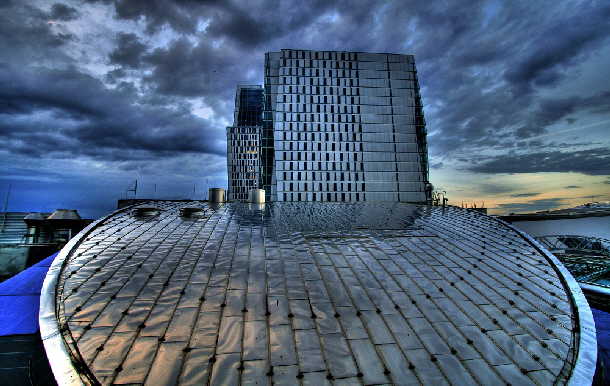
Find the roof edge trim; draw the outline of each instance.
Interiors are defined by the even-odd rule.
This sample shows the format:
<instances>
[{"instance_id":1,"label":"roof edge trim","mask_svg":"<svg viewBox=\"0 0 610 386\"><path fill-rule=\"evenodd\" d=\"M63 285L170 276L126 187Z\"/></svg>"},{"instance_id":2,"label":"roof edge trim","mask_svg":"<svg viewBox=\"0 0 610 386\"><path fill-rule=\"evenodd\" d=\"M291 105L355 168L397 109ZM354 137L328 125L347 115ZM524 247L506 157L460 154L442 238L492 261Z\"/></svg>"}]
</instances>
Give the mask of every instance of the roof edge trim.
<instances>
[{"instance_id":1,"label":"roof edge trim","mask_svg":"<svg viewBox=\"0 0 610 386\"><path fill-rule=\"evenodd\" d=\"M55 379L59 385L76 386L81 386L86 384L83 380L74 366L73 361L62 335L61 328L56 310L56 299L59 277L72 251L93 229L118 213L131 209L135 204L117 210L91 223L68 242L54 260L45 277L41 291L40 300L39 322L41 338Z\"/></svg>"},{"instance_id":2,"label":"roof edge trim","mask_svg":"<svg viewBox=\"0 0 610 386\"><path fill-rule=\"evenodd\" d=\"M578 318L578 337L576 341L578 344L576 356L573 368L567 383L569 385L591 385L595 374L597 359L597 346L596 329L591 310L587 301L583 293L580 285L559 259L551 253L531 236L507 222L501 219L496 217L496 220L502 223L517 233L529 242L542 254L555 265L558 274L562 276L570 291L570 296L576 309Z\"/></svg>"}]
</instances>

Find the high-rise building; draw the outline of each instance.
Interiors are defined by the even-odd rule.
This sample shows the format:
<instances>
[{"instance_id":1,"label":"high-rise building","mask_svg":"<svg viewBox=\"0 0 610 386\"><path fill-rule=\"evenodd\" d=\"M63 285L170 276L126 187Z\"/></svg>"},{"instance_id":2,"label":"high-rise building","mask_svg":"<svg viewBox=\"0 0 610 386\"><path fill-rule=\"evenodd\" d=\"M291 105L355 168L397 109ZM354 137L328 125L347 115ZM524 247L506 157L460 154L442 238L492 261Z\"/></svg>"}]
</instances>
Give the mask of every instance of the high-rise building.
<instances>
[{"instance_id":1,"label":"high-rise building","mask_svg":"<svg viewBox=\"0 0 610 386\"><path fill-rule=\"evenodd\" d=\"M262 125L263 89L260 85L239 85L237 88L235 102L234 122L233 126L227 127L227 155L228 181L228 200L247 200L249 191L260 187L260 173L261 169L260 144Z\"/></svg>"},{"instance_id":2,"label":"high-rise building","mask_svg":"<svg viewBox=\"0 0 610 386\"><path fill-rule=\"evenodd\" d=\"M234 169L238 164L229 160L229 199L246 199L250 188L264 188L270 201L329 201L333 202L382 201L424 202L431 200L428 176L426 130L413 55L350 52L294 50L286 49L279 52L268 52L265 57L264 110L260 124L245 126L257 128L256 134L249 134L259 142L255 159L243 157L245 148L237 138L229 143L229 159L248 161L247 165L258 165L259 174L245 178ZM240 124L228 129L235 137L240 135ZM236 117L241 108L236 104Z\"/></svg>"},{"instance_id":3,"label":"high-rise building","mask_svg":"<svg viewBox=\"0 0 610 386\"><path fill-rule=\"evenodd\" d=\"M265 54L265 116L263 139L273 135L273 153L272 168L263 168L263 188L271 191L271 201L393 201L422 202L427 200L428 175L426 133L414 59L411 55L375 53L293 50L288 49ZM265 158L268 164L270 156L267 151Z\"/></svg>"}]
</instances>

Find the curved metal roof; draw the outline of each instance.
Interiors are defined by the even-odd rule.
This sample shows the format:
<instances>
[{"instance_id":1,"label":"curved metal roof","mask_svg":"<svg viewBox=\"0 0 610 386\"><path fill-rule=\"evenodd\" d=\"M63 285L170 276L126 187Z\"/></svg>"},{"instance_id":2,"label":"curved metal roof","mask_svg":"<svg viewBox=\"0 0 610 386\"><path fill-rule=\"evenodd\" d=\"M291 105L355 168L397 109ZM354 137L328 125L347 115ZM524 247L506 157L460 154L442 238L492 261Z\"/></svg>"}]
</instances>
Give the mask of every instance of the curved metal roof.
<instances>
[{"instance_id":1,"label":"curved metal roof","mask_svg":"<svg viewBox=\"0 0 610 386\"><path fill-rule=\"evenodd\" d=\"M66 246L48 273L41 298L41 332L59 384L236 384L240 383L281 384L401 384L590 383L595 369L596 352L595 331L590 310L575 281L558 260L533 240L500 220L465 209L382 203L274 203L263 205L232 203L213 206L205 202L149 202L141 205L156 209L138 211L128 206L92 224ZM194 216L193 204L199 205L203 210Z\"/></svg>"}]
</instances>

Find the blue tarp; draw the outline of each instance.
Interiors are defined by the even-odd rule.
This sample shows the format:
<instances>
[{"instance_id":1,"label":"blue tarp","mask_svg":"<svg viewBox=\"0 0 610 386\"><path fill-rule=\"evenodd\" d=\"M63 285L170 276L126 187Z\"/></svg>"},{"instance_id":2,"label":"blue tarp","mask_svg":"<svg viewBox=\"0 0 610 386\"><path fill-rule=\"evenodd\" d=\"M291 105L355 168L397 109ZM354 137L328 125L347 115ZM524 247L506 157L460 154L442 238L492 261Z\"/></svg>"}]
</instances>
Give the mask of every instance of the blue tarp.
<instances>
[{"instance_id":1,"label":"blue tarp","mask_svg":"<svg viewBox=\"0 0 610 386\"><path fill-rule=\"evenodd\" d=\"M0 284L0 336L20 334L31 334L35 333L39 330L38 319L40 295L42 285L47 272L57 253L56 253Z\"/></svg>"},{"instance_id":2,"label":"blue tarp","mask_svg":"<svg viewBox=\"0 0 610 386\"><path fill-rule=\"evenodd\" d=\"M599 380L603 384L610 384L610 313L591 308L596 327L598 348L598 366L603 366L603 370L601 373L604 378ZM601 372L599 368L597 372Z\"/></svg>"}]
</instances>

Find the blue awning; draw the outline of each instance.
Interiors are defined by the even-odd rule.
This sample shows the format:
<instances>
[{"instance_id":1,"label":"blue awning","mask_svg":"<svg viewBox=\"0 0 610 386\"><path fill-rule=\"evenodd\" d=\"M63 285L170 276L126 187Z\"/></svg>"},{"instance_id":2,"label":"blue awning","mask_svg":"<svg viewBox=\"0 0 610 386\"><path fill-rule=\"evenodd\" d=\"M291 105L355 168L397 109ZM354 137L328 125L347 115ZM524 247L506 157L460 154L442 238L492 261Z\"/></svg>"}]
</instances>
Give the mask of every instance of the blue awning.
<instances>
[{"instance_id":1,"label":"blue awning","mask_svg":"<svg viewBox=\"0 0 610 386\"><path fill-rule=\"evenodd\" d=\"M0 336L35 333L39 330L38 317L39 312L40 292L45 276L57 253L56 253L43 260L0 284Z\"/></svg>"}]
</instances>

